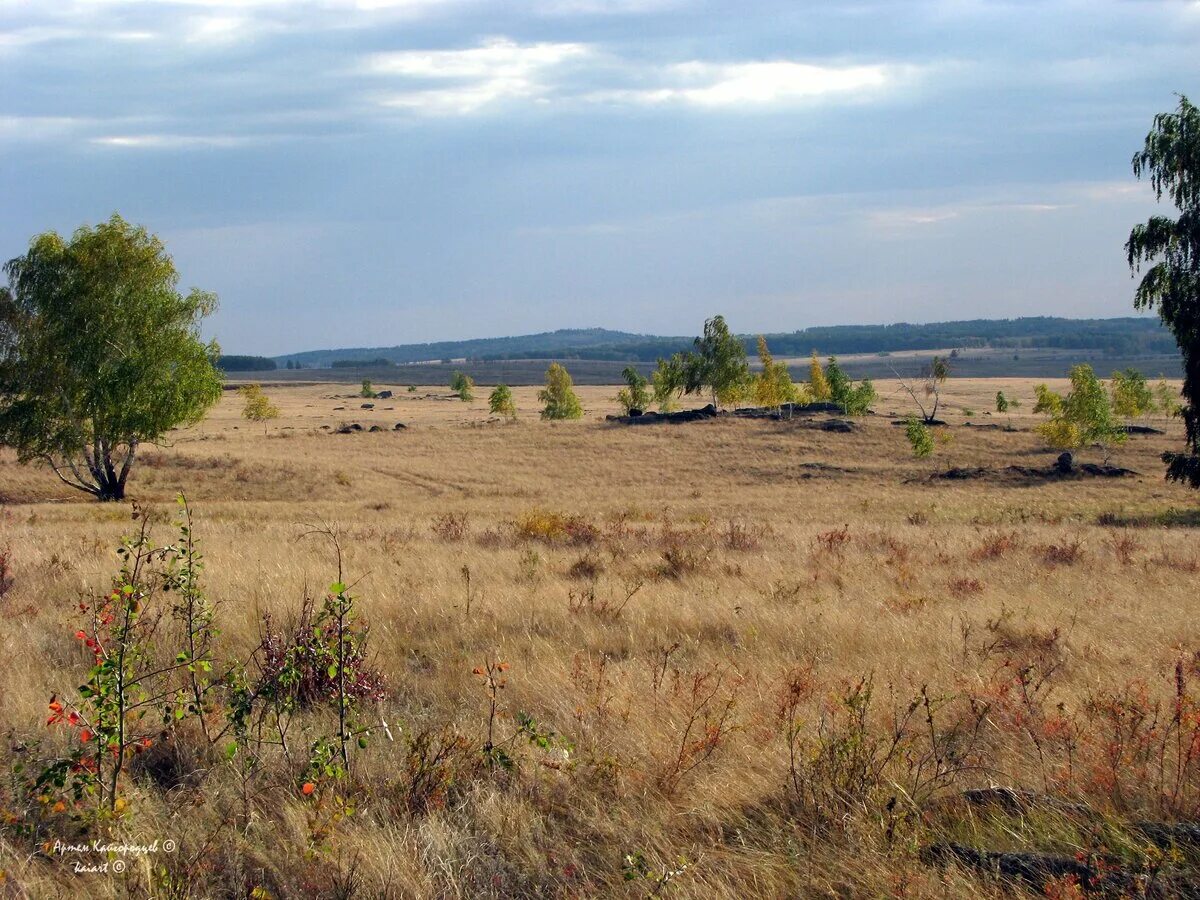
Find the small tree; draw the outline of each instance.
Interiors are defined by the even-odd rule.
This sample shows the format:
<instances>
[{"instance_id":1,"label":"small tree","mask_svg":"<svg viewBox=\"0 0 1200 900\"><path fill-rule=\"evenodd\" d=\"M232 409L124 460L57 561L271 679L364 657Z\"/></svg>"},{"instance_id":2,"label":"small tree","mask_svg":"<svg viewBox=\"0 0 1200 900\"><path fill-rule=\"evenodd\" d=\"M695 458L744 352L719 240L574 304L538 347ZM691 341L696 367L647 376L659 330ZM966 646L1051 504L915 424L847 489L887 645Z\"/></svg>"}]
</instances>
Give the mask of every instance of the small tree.
<instances>
[{"instance_id":1,"label":"small tree","mask_svg":"<svg viewBox=\"0 0 1200 900\"><path fill-rule=\"evenodd\" d=\"M1170 386L1164 377L1161 376L1154 389L1156 404L1160 412L1167 417L1172 418L1178 415L1181 408L1178 399L1180 395L1178 391Z\"/></svg>"},{"instance_id":2,"label":"small tree","mask_svg":"<svg viewBox=\"0 0 1200 900\"><path fill-rule=\"evenodd\" d=\"M372 383L369 379L363 378L361 384L360 396L367 399L372 399L376 397L376 393L373 389Z\"/></svg>"},{"instance_id":3,"label":"small tree","mask_svg":"<svg viewBox=\"0 0 1200 900\"><path fill-rule=\"evenodd\" d=\"M1141 417L1152 411L1155 405L1154 396L1145 376L1133 367L1122 371L1113 371L1110 382L1110 390L1112 410L1118 416L1128 419Z\"/></svg>"},{"instance_id":4,"label":"small tree","mask_svg":"<svg viewBox=\"0 0 1200 900\"><path fill-rule=\"evenodd\" d=\"M245 401L242 414L245 419L254 422L260 422L264 424L264 433L266 433L266 422L278 418L280 414L279 408L271 403L258 383L243 385L238 391Z\"/></svg>"},{"instance_id":5,"label":"small tree","mask_svg":"<svg viewBox=\"0 0 1200 900\"><path fill-rule=\"evenodd\" d=\"M10 290L0 289L0 443L15 447L20 461L44 460L64 483L106 501L121 499L140 444L157 442L172 428L196 423L222 394L222 375L215 365L218 347L200 340L200 322L217 308L216 295L194 289L185 296L177 291L178 274L160 239L115 215L102 225L79 228L68 241L51 231L33 238L28 253L5 264Z\"/></svg>"},{"instance_id":6,"label":"small tree","mask_svg":"<svg viewBox=\"0 0 1200 900\"><path fill-rule=\"evenodd\" d=\"M1039 426L1037 430L1052 448L1066 450L1077 449L1094 443L1100 445L1107 462L1112 444L1123 442L1128 435L1114 420L1108 395L1090 365L1079 364L1070 371L1071 391L1060 402L1050 421Z\"/></svg>"},{"instance_id":7,"label":"small tree","mask_svg":"<svg viewBox=\"0 0 1200 900\"><path fill-rule=\"evenodd\" d=\"M796 386L792 381L786 363L775 362L768 348L765 337L760 335L757 344L757 348L762 370L753 381L753 394L755 403L760 406L777 409L786 403L798 403L800 396Z\"/></svg>"},{"instance_id":8,"label":"small tree","mask_svg":"<svg viewBox=\"0 0 1200 900\"><path fill-rule=\"evenodd\" d=\"M684 359L678 352L669 359L659 359L651 378L653 390L653 401L658 405L660 412L669 412L677 407L677 401L685 386Z\"/></svg>"},{"instance_id":9,"label":"small tree","mask_svg":"<svg viewBox=\"0 0 1200 900\"><path fill-rule=\"evenodd\" d=\"M921 370L921 392L926 400L921 399L916 388L903 379L893 370L902 387L912 398L917 405L924 423L928 424L935 421L940 403L940 392L950 374L949 363L943 358L936 356Z\"/></svg>"},{"instance_id":10,"label":"small tree","mask_svg":"<svg viewBox=\"0 0 1200 900\"><path fill-rule=\"evenodd\" d=\"M998 391L995 400L995 406L997 413L1003 414L1008 412L1010 404L1003 391Z\"/></svg>"},{"instance_id":11,"label":"small tree","mask_svg":"<svg viewBox=\"0 0 1200 900\"><path fill-rule=\"evenodd\" d=\"M545 374L545 387L538 393L538 398L544 405L540 418L551 420L578 419L582 417L583 411L579 400L573 389L573 383L568 371L558 363L552 363Z\"/></svg>"},{"instance_id":12,"label":"small tree","mask_svg":"<svg viewBox=\"0 0 1200 900\"><path fill-rule=\"evenodd\" d=\"M911 446L914 457L919 458L926 458L934 453L934 441L931 429L921 420L911 416L906 420L905 431L907 439Z\"/></svg>"},{"instance_id":13,"label":"small tree","mask_svg":"<svg viewBox=\"0 0 1200 900\"><path fill-rule=\"evenodd\" d=\"M711 394L713 406L735 403L745 395L751 380L744 343L730 332L723 316L718 315L705 321L702 335L694 340L695 351L684 356L685 394L700 393L707 389Z\"/></svg>"},{"instance_id":14,"label":"small tree","mask_svg":"<svg viewBox=\"0 0 1200 900\"><path fill-rule=\"evenodd\" d=\"M511 419L515 419L517 414L514 400L511 390L507 385L499 384L492 391L489 396L489 408L491 413L504 416Z\"/></svg>"},{"instance_id":15,"label":"small tree","mask_svg":"<svg viewBox=\"0 0 1200 900\"><path fill-rule=\"evenodd\" d=\"M824 402L830 401L832 397L832 391L816 352L813 349L810 361L809 370L810 374L809 387L815 401Z\"/></svg>"},{"instance_id":16,"label":"small tree","mask_svg":"<svg viewBox=\"0 0 1200 900\"><path fill-rule=\"evenodd\" d=\"M463 402L470 402L473 398L474 381L470 376L458 371L453 373L450 383L451 390L456 393Z\"/></svg>"},{"instance_id":17,"label":"small tree","mask_svg":"<svg viewBox=\"0 0 1200 900\"><path fill-rule=\"evenodd\" d=\"M649 405L652 399L648 390L649 382L634 366L627 366L621 374L627 386L618 391L616 400L627 416L633 408L643 412Z\"/></svg>"},{"instance_id":18,"label":"small tree","mask_svg":"<svg viewBox=\"0 0 1200 900\"><path fill-rule=\"evenodd\" d=\"M877 397L871 379L863 379L858 386L855 386L841 368L835 357L830 357L823 374L829 386L830 400L840 406L846 415L865 415Z\"/></svg>"}]
</instances>

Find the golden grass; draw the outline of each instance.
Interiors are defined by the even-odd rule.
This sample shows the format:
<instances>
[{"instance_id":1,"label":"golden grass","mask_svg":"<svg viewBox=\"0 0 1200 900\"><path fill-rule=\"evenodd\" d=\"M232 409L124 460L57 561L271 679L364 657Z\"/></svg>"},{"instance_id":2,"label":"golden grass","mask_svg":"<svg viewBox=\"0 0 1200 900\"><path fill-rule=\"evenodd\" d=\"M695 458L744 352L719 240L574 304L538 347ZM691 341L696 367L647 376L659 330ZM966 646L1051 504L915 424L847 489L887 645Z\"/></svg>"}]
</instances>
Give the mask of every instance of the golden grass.
<instances>
[{"instance_id":1,"label":"golden grass","mask_svg":"<svg viewBox=\"0 0 1200 900\"><path fill-rule=\"evenodd\" d=\"M147 507L167 507L181 489L195 507L208 595L217 600L223 653L242 656L254 648L263 611L285 620L304 595L335 580L328 545L300 537L305 521L337 523L376 665L388 678L386 717L400 726L394 742L378 741L356 759L355 814L329 825L327 807L297 793L294 767L279 759L240 830L229 822L239 800L234 778L216 763L196 788L166 792L131 781L128 812L106 827L119 836L180 841L169 871L193 884L174 896L246 896L257 886L276 896L678 896L988 896L995 884L919 862L920 820L905 820L891 844L876 806L848 812L836 832L816 834L788 802L787 748L776 716L788 672L809 671L815 686L800 719L809 734L826 699L871 674L879 701L901 707L925 685L943 694L985 689L1000 660L1023 660L1047 646L1058 656L1052 699L1076 710L1097 690L1136 682L1169 686L1176 662L1200 649L1195 585L1200 559L1194 528L1113 529L1096 524L1102 513L1146 516L1195 506L1194 494L1163 482L1159 453L1182 443L1179 424L1162 422L1166 437L1131 437L1115 461L1143 474L1126 479L939 481L928 477L951 466L1046 466L1054 457L1031 431L1032 382L958 379L947 390L948 437L932 460L916 461L888 414L908 411L899 387L881 382L879 412L850 434L828 433L794 422L735 420L631 428L605 424L616 388L580 388L586 419L563 424L537 421L536 388L514 388L519 421L488 420L485 388L470 405L426 388L378 401L367 411L350 385L305 385L267 390L283 416L266 428L243 421L232 391L203 423L142 454L129 486ZM0 601L0 723L10 746L62 739L44 727L48 697L70 695L88 669L77 640L77 599L105 588L116 566L112 549L132 525L128 505L95 505L5 452L0 458L0 549L11 558L12 587ZM74 875L62 858L35 854L12 832L0 840L0 896L169 896L150 859L122 875ZM499 728L507 740L523 711L572 745L569 760L521 740L512 772L478 767L486 725L487 693L473 669L495 659L508 661ZM413 809L406 785L418 736L445 746L452 785L428 807ZM1029 751L996 744L993 771L947 782L943 794L992 781ZM1025 402L1017 415L987 415L997 389ZM623 860L638 853L653 877L626 881ZM1014 767L1010 785L1042 789L1042 774ZM343 421L383 426L383 433L331 434ZM691 733L698 678L713 691ZM708 756L696 739L729 710Z\"/></svg>"}]
</instances>

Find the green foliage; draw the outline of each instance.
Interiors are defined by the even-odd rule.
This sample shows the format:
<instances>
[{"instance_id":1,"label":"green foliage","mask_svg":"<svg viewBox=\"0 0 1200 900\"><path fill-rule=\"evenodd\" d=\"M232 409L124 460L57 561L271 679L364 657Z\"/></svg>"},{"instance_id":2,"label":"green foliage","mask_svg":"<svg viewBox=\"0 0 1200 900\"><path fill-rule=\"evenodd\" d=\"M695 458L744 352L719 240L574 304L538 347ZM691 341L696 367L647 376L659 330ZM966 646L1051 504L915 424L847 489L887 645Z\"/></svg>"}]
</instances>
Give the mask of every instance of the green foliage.
<instances>
[{"instance_id":1,"label":"green foliage","mask_svg":"<svg viewBox=\"0 0 1200 900\"><path fill-rule=\"evenodd\" d=\"M909 417L906 422L905 429L906 437L912 449L915 458L925 458L931 456L934 451L934 441L931 429L921 420L915 417Z\"/></svg>"},{"instance_id":2,"label":"green foliage","mask_svg":"<svg viewBox=\"0 0 1200 900\"><path fill-rule=\"evenodd\" d=\"M16 448L20 461L44 460L64 483L105 500L122 499L139 443L156 441L173 428L198 422L222 392L221 374L214 365L218 347L200 340L200 322L217 308L216 295L195 289L186 295L177 292L178 274L160 239L116 216L96 227L80 227L68 242L52 231L34 237L27 253L6 263L10 290L0 290L0 442Z\"/></svg>"},{"instance_id":3,"label":"green foliage","mask_svg":"<svg viewBox=\"0 0 1200 900\"><path fill-rule=\"evenodd\" d=\"M719 315L705 321L702 335L694 340L695 351L685 356L685 393L699 393L707 389L712 395L714 406L735 403L745 395L751 381L745 344L730 332L723 317Z\"/></svg>"},{"instance_id":4,"label":"green foliage","mask_svg":"<svg viewBox=\"0 0 1200 900\"><path fill-rule=\"evenodd\" d=\"M451 390L456 393L463 402L470 402L473 398L474 380L468 375L459 371L453 373L450 383Z\"/></svg>"},{"instance_id":5,"label":"green foliage","mask_svg":"<svg viewBox=\"0 0 1200 900\"><path fill-rule=\"evenodd\" d=\"M1052 448L1068 450L1098 443L1107 451L1108 445L1125 441L1126 433L1114 420L1108 394L1090 366L1082 363L1074 367L1070 372L1071 389L1065 398L1059 398L1060 402L1050 421L1039 426L1037 430Z\"/></svg>"},{"instance_id":6,"label":"green foliage","mask_svg":"<svg viewBox=\"0 0 1200 900\"><path fill-rule=\"evenodd\" d=\"M1159 382L1155 385L1154 393L1157 406L1163 415L1174 417L1178 415L1181 407L1178 401L1179 393L1168 384L1165 378L1160 377Z\"/></svg>"},{"instance_id":7,"label":"green foliage","mask_svg":"<svg viewBox=\"0 0 1200 900\"><path fill-rule=\"evenodd\" d=\"M676 408L678 399L685 386L684 360L682 355L677 353L666 359L659 359L651 378L653 389L653 401L658 405L661 412L669 412Z\"/></svg>"},{"instance_id":8,"label":"green foliage","mask_svg":"<svg viewBox=\"0 0 1200 900\"><path fill-rule=\"evenodd\" d=\"M995 400L995 406L997 413L1007 413L1010 407L1010 403L1003 392L1004 391L998 391Z\"/></svg>"},{"instance_id":9,"label":"green foliage","mask_svg":"<svg viewBox=\"0 0 1200 900\"><path fill-rule=\"evenodd\" d=\"M360 396L367 399L372 399L376 397L376 393L373 389L372 382L368 379L364 378L361 383Z\"/></svg>"},{"instance_id":10,"label":"green foliage","mask_svg":"<svg viewBox=\"0 0 1200 900\"><path fill-rule=\"evenodd\" d=\"M865 415L877 397L871 379L863 379L856 387L837 363L836 357L830 357L824 371L824 376L828 385L830 400L840 406L846 415Z\"/></svg>"},{"instance_id":11,"label":"green foliage","mask_svg":"<svg viewBox=\"0 0 1200 900\"><path fill-rule=\"evenodd\" d=\"M1046 414L1052 416L1060 415L1063 405L1063 397L1049 389L1045 383L1035 386L1035 405L1033 410L1034 414Z\"/></svg>"},{"instance_id":12,"label":"green foliage","mask_svg":"<svg viewBox=\"0 0 1200 900\"><path fill-rule=\"evenodd\" d=\"M627 366L621 374L627 386L619 391L615 399L627 416L632 409L645 411L650 404L651 398L648 389L649 382L634 366Z\"/></svg>"},{"instance_id":13,"label":"green foliage","mask_svg":"<svg viewBox=\"0 0 1200 900\"><path fill-rule=\"evenodd\" d=\"M271 403L268 397L264 394L260 385L256 383L243 386L237 390L244 400L243 417L250 421L264 423L279 417L280 413L279 408Z\"/></svg>"},{"instance_id":14,"label":"green foliage","mask_svg":"<svg viewBox=\"0 0 1200 900\"><path fill-rule=\"evenodd\" d=\"M1133 367L1122 371L1114 371L1111 376L1110 387L1111 403L1113 411L1117 416L1128 418L1136 418L1150 413L1155 408L1155 398L1145 376Z\"/></svg>"},{"instance_id":15,"label":"green foliage","mask_svg":"<svg viewBox=\"0 0 1200 900\"><path fill-rule=\"evenodd\" d=\"M505 416L511 419L515 419L517 414L514 400L511 390L507 385L499 384L492 391L489 396L489 408L491 413Z\"/></svg>"},{"instance_id":16,"label":"green foliage","mask_svg":"<svg viewBox=\"0 0 1200 900\"><path fill-rule=\"evenodd\" d=\"M1147 175L1157 199L1161 201L1165 193L1180 213L1177 219L1157 215L1134 227L1126 244L1127 260L1134 273L1148 265L1135 293L1135 306L1140 309L1157 308L1161 318L1174 335L1184 358L1183 404L1180 410L1186 429L1185 452L1164 454L1169 479L1188 483L1192 488L1200 488L1200 251L1200 136L1200 110L1181 95L1176 112L1158 114L1141 150L1131 160L1136 177Z\"/></svg>"},{"instance_id":17,"label":"green foliage","mask_svg":"<svg viewBox=\"0 0 1200 900\"><path fill-rule=\"evenodd\" d=\"M544 405L540 418L551 420L578 419L582 417L583 411L579 400L573 389L573 383L568 371L558 363L552 363L547 370L545 378L545 387L538 393L538 398Z\"/></svg>"}]
</instances>

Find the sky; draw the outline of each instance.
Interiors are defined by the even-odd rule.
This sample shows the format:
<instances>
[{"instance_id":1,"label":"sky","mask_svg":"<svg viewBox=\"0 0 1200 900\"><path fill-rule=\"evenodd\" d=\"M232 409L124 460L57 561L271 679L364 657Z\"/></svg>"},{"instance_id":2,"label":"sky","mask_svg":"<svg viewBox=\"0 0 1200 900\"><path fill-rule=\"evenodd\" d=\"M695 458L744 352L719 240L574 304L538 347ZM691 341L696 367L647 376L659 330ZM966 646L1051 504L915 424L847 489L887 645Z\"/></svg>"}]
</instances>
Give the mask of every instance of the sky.
<instances>
[{"instance_id":1,"label":"sky","mask_svg":"<svg viewBox=\"0 0 1200 900\"><path fill-rule=\"evenodd\" d=\"M1200 96L1200 0L843 0L527 0L0 0L0 258L18 256L39 231L70 232L118 213L162 236L181 273L181 286L217 291L222 305L205 327L226 352L276 354L315 348L373 346L599 326L645 333L693 334L706 317L722 312L737 332L784 331L819 325L1050 315L1081 317L1130 315L1133 283L1122 252L1131 225L1160 209L1129 165L1157 114L1176 107L1178 93Z\"/></svg>"}]
</instances>

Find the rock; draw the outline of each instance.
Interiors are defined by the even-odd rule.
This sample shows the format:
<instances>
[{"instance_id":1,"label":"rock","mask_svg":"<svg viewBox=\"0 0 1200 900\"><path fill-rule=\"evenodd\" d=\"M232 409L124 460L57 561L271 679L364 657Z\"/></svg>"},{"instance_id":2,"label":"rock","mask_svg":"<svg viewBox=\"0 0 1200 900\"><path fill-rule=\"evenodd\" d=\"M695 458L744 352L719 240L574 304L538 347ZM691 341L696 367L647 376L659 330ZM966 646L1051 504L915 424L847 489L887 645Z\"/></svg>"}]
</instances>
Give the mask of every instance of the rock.
<instances>
[{"instance_id":1,"label":"rock","mask_svg":"<svg viewBox=\"0 0 1200 900\"><path fill-rule=\"evenodd\" d=\"M361 403L360 408L365 410L369 410L374 408L374 403Z\"/></svg>"},{"instance_id":2,"label":"rock","mask_svg":"<svg viewBox=\"0 0 1200 900\"><path fill-rule=\"evenodd\" d=\"M914 416L923 424L929 427L936 427L947 426L948 422L938 419L924 420ZM890 423L895 426L906 426L908 422L907 417ZM968 421L964 424L969 427L972 423ZM998 426L978 426L981 427L1000 427Z\"/></svg>"},{"instance_id":3,"label":"rock","mask_svg":"<svg viewBox=\"0 0 1200 900\"><path fill-rule=\"evenodd\" d=\"M1061 474L1071 474L1074 469L1073 455L1068 451L1060 454L1055 463L1055 469Z\"/></svg>"},{"instance_id":4,"label":"rock","mask_svg":"<svg viewBox=\"0 0 1200 900\"><path fill-rule=\"evenodd\" d=\"M1119 427L1127 434L1136 435L1164 435L1165 431L1152 427L1141 425L1124 425Z\"/></svg>"},{"instance_id":5,"label":"rock","mask_svg":"<svg viewBox=\"0 0 1200 900\"><path fill-rule=\"evenodd\" d=\"M391 399L393 396L393 392L389 390L384 390L376 393L376 399Z\"/></svg>"},{"instance_id":6,"label":"rock","mask_svg":"<svg viewBox=\"0 0 1200 900\"><path fill-rule=\"evenodd\" d=\"M844 419L830 419L823 422L818 426L819 430L830 432L843 433L849 433L854 431L856 427L854 423Z\"/></svg>"},{"instance_id":7,"label":"rock","mask_svg":"<svg viewBox=\"0 0 1200 900\"><path fill-rule=\"evenodd\" d=\"M340 411L345 410L346 406L340 406L336 407L333 407L334 411Z\"/></svg>"},{"instance_id":8,"label":"rock","mask_svg":"<svg viewBox=\"0 0 1200 900\"><path fill-rule=\"evenodd\" d=\"M643 415L644 411L640 409L636 408L631 408L628 412L628 417L639 417Z\"/></svg>"},{"instance_id":9,"label":"rock","mask_svg":"<svg viewBox=\"0 0 1200 900\"><path fill-rule=\"evenodd\" d=\"M384 431L382 426L376 424L371 426L368 430L371 432L380 432Z\"/></svg>"},{"instance_id":10,"label":"rock","mask_svg":"<svg viewBox=\"0 0 1200 900\"><path fill-rule=\"evenodd\" d=\"M404 430L408 427L403 423L398 422L395 425L393 430L399 431L400 430Z\"/></svg>"},{"instance_id":11,"label":"rock","mask_svg":"<svg viewBox=\"0 0 1200 900\"><path fill-rule=\"evenodd\" d=\"M360 432L364 430L362 425L358 423L352 423L350 424L345 424L338 428L335 433L342 434L349 434L355 432Z\"/></svg>"},{"instance_id":12,"label":"rock","mask_svg":"<svg viewBox=\"0 0 1200 900\"><path fill-rule=\"evenodd\" d=\"M645 425L662 422L673 423L691 422L706 419L715 418L718 414L716 408L710 404L700 409L690 410L668 413L644 412L638 416L615 416L611 415L607 416L607 420L624 424L632 424Z\"/></svg>"}]
</instances>

